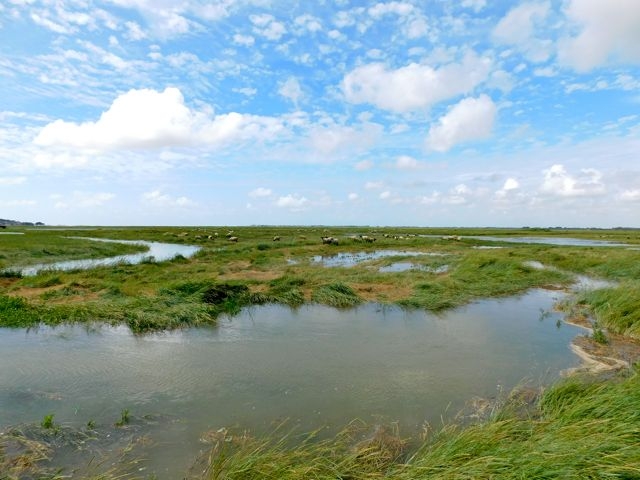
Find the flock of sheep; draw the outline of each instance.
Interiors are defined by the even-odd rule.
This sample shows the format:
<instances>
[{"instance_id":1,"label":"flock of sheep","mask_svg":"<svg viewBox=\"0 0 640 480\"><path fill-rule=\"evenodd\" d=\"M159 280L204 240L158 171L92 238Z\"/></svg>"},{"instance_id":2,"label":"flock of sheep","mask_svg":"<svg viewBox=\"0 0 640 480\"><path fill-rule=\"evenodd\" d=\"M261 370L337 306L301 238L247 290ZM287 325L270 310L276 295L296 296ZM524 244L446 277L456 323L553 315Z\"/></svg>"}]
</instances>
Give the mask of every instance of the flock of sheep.
<instances>
[{"instance_id":1,"label":"flock of sheep","mask_svg":"<svg viewBox=\"0 0 640 480\"><path fill-rule=\"evenodd\" d=\"M378 240L374 236L358 234L360 235L351 235L345 238L351 241L356 242L372 243ZM339 245L340 241L338 237L330 236L320 236L322 244L333 245ZM417 236L414 234L400 235L384 233L382 237L398 240L403 240ZM205 239L214 240L220 237L217 231L215 233L207 235L194 235L193 238L200 240ZM239 237L234 234L233 230L229 230L224 237L230 242L238 243ZM176 234L171 232L166 232L165 235L172 235L178 237L185 237L189 236L189 232L184 232ZM271 239L275 242L281 240L280 236L276 235ZM306 236L300 234L299 239L306 240Z\"/></svg>"}]
</instances>

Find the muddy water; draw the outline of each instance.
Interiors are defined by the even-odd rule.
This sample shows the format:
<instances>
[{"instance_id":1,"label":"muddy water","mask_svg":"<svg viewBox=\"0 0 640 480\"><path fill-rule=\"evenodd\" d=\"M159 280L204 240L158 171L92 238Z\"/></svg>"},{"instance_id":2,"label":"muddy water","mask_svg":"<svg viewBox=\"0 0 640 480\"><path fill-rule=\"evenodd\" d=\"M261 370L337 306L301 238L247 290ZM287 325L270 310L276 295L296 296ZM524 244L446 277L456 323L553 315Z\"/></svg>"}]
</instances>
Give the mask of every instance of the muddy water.
<instances>
[{"instance_id":1,"label":"muddy water","mask_svg":"<svg viewBox=\"0 0 640 480\"><path fill-rule=\"evenodd\" d=\"M165 419L146 432L155 443L145 454L145 473L155 472L160 479L181 478L203 445L197 441L205 430L234 425L256 431L269 431L274 423L287 419L306 431L323 425L337 430L356 417L371 423L397 420L404 435L416 434L425 422L439 423L441 416L453 416L472 396L491 397L527 379L536 383L554 381L560 370L578 364L568 345L580 330L564 324L557 328L558 313L541 316L541 311L549 311L560 293L535 289L521 297L480 301L439 315L369 304L347 311L312 304L295 310L273 305L253 307L232 318L222 318L218 328L198 329L135 337L125 328L68 326L27 331L23 329L0 329L0 427L25 422L40 422L45 414L54 413L57 423L82 426L92 419L99 426L112 426L126 407L135 419L147 415Z\"/></svg>"}]
</instances>

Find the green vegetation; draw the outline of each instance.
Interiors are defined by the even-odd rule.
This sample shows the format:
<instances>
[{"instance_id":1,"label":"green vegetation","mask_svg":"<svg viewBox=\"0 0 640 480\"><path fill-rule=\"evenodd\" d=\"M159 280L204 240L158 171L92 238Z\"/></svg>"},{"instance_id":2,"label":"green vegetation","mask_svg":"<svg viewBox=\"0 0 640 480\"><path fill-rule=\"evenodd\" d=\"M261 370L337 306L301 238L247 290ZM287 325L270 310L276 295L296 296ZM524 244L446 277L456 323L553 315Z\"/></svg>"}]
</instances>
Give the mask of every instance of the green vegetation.
<instances>
[{"instance_id":1,"label":"green vegetation","mask_svg":"<svg viewBox=\"0 0 640 480\"><path fill-rule=\"evenodd\" d=\"M198 228L139 228L55 231L23 229L25 235L0 235L0 327L19 327L70 322L102 322L127 325L136 333L198 325L215 325L218 315L238 313L246 305L277 303L293 306L314 302L345 309L369 301L437 311L462 305L477 299L513 295L531 288L567 288L578 273L616 282L604 288L579 292L563 306L569 315L597 320L592 339L603 346L617 334L640 339L640 251L634 249L491 243L501 249L474 249L485 241L442 237L479 234L577 237L640 244L640 232L620 230L558 230L554 229L490 230L343 227L326 229L319 227L206 227ZM425 439L403 439L391 428L377 428L373 433L356 423L334 438L326 439L317 433L299 436L279 430L264 438L254 438L245 432L234 434L224 431L212 439L212 447L204 459L203 479L302 478L326 479L541 478L640 478L640 374L634 368L610 379L572 378L556 385L531 402L514 395L487 420L471 425L452 424L428 433ZM180 257L167 262L146 261L138 265L118 265L83 271L43 273L33 277L21 277L17 267L54 260L114 255L139 249L133 246L66 238L88 234L93 237L152 240L201 246L200 252L191 258ZM0 478L57 478L37 475L38 469L17 467L42 463L51 452L27 435L0 436ZM370 252L387 249L440 254L444 256L398 256L366 261L351 267L326 267L311 258L342 253ZM449 266L445 273L417 269L396 273L380 273L380 266L406 260L425 267ZM39 428L51 434L56 428L52 414L45 417ZM362 243L349 238L360 233L377 237L376 243ZM321 245L320 236L339 237L340 245ZM117 425L123 426L130 422L129 410L123 410ZM240 242L230 244L224 236L231 229ZM137 478L107 473L99 478ZM532 259L541 263L544 269L527 264ZM90 421L86 426L92 433L96 426Z\"/></svg>"},{"instance_id":2,"label":"green vegetation","mask_svg":"<svg viewBox=\"0 0 640 480\"><path fill-rule=\"evenodd\" d=\"M215 442L204 479L261 479L265 478L294 479L367 479L378 478L401 479L501 478L508 479L539 478L640 478L640 450L637 446L640 429L640 376L635 373L626 378L619 378L613 381L598 381L576 378L565 381L546 392L537 404L523 410L520 397L515 395L488 421L474 425L449 425L434 433L417 448L407 448L407 443L389 429L379 428L363 439L361 430L350 427L333 439L319 440L313 436L294 437L274 434L258 439L242 434L234 436L226 433Z\"/></svg>"}]
</instances>

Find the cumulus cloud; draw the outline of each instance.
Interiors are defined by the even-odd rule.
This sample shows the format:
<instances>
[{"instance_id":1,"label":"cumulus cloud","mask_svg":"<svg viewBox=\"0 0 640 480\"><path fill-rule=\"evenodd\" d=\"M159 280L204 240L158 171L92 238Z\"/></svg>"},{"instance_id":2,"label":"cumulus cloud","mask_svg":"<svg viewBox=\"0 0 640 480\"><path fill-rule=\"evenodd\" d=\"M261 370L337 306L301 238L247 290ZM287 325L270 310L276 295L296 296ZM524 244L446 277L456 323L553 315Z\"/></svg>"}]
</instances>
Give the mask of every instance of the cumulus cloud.
<instances>
[{"instance_id":1,"label":"cumulus cloud","mask_svg":"<svg viewBox=\"0 0 640 480\"><path fill-rule=\"evenodd\" d=\"M394 1L386 3L378 3L368 9L369 15L374 18L379 18L385 15L392 14L400 16L405 16L413 12L414 8L412 4L403 2Z\"/></svg>"},{"instance_id":2,"label":"cumulus cloud","mask_svg":"<svg viewBox=\"0 0 640 480\"><path fill-rule=\"evenodd\" d=\"M540 27L550 12L550 3L546 1L544 2L526 2L510 10L497 24L492 33L492 37L497 43L514 46L520 50L526 57L532 61L539 62L547 60L551 54L552 42L547 39L543 39L536 36L536 27Z\"/></svg>"},{"instance_id":3,"label":"cumulus cloud","mask_svg":"<svg viewBox=\"0 0 640 480\"><path fill-rule=\"evenodd\" d=\"M359 197L360 196L356 193L350 193L348 194L348 198L350 201L354 201L358 199Z\"/></svg>"},{"instance_id":4,"label":"cumulus cloud","mask_svg":"<svg viewBox=\"0 0 640 480\"><path fill-rule=\"evenodd\" d=\"M309 201L306 197L295 194L290 194L285 196L279 197L276 202L276 206L282 208L287 208L293 211L299 211L304 209L309 203Z\"/></svg>"},{"instance_id":5,"label":"cumulus cloud","mask_svg":"<svg viewBox=\"0 0 640 480\"><path fill-rule=\"evenodd\" d=\"M373 162L370 160L364 160L357 162L354 167L356 170L361 171L365 171L371 169L373 166Z\"/></svg>"},{"instance_id":6,"label":"cumulus cloud","mask_svg":"<svg viewBox=\"0 0 640 480\"><path fill-rule=\"evenodd\" d=\"M35 138L34 143L40 146L56 146L103 150L158 148L204 144L209 145L219 145L236 139L266 138L280 131L283 127L280 121L274 118L240 114L234 112L214 116L210 112L191 109L184 103L184 99L179 89L170 87L161 92L149 89L131 90L116 98L108 110L103 113L96 122L77 123L57 120L45 126ZM64 159L59 159L57 163L69 163ZM51 159L43 163L54 163Z\"/></svg>"},{"instance_id":7,"label":"cumulus cloud","mask_svg":"<svg viewBox=\"0 0 640 480\"><path fill-rule=\"evenodd\" d=\"M236 44L248 47L252 46L255 42L254 36L238 34L234 34L233 38L233 42Z\"/></svg>"},{"instance_id":8,"label":"cumulus cloud","mask_svg":"<svg viewBox=\"0 0 640 480\"><path fill-rule=\"evenodd\" d=\"M58 209L73 208L92 208L102 206L106 203L115 198L115 194L107 192L93 192L75 191L70 196L56 195L51 195L52 199L56 200L54 207Z\"/></svg>"},{"instance_id":9,"label":"cumulus cloud","mask_svg":"<svg viewBox=\"0 0 640 480\"><path fill-rule=\"evenodd\" d=\"M436 103L449 98L472 91L475 87L487 79L491 68L491 60L482 58L473 53L468 53L460 63L450 63L439 68L413 63L395 70L388 69L384 64L376 63L361 66L348 73L342 81L342 90L347 101L351 103L370 103L382 109L398 112L406 112L427 108Z\"/></svg>"},{"instance_id":10,"label":"cumulus cloud","mask_svg":"<svg viewBox=\"0 0 640 480\"><path fill-rule=\"evenodd\" d=\"M586 169L581 169L579 173L575 175L571 175L562 164L556 164L551 167L543 171L544 179L541 188L542 192L550 195L562 197L574 197L595 196L604 194L606 190L605 186L602 182L602 174L598 170L590 168Z\"/></svg>"},{"instance_id":11,"label":"cumulus cloud","mask_svg":"<svg viewBox=\"0 0 640 480\"><path fill-rule=\"evenodd\" d=\"M565 12L567 18L581 30L577 35L564 37L559 41L558 58L561 63L570 67L579 72L586 72L594 68L607 64L640 64L640 3L636 0L569 0Z\"/></svg>"},{"instance_id":12,"label":"cumulus cloud","mask_svg":"<svg viewBox=\"0 0 640 480\"><path fill-rule=\"evenodd\" d=\"M278 21L270 14L255 14L248 17L254 26L253 31L257 34L262 36L269 40L276 41L280 39L286 32L284 24Z\"/></svg>"},{"instance_id":13,"label":"cumulus cloud","mask_svg":"<svg viewBox=\"0 0 640 480\"><path fill-rule=\"evenodd\" d=\"M376 182L370 181L365 183L365 189L370 190L376 189L380 189L384 187L384 183L379 181L380 182Z\"/></svg>"},{"instance_id":14,"label":"cumulus cloud","mask_svg":"<svg viewBox=\"0 0 640 480\"><path fill-rule=\"evenodd\" d=\"M433 150L441 152L447 151L457 144L468 141L483 139L490 136L496 116L497 109L491 98L484 94L477 98L465 98L451 108L444 116L439 119L438 123L430 128L427 139L427 145Z\"/></svg>"},{"instance_id":15,"label":"cumulus cloud","mask_svg":"<svg viewBox=\"0 0 640 480\"><path fill-rule=\"evenodd\" d=\"M640 201L640 189L637 189L633 190L626 190L622 192L620 196L622 200L632 202Z\"/></svg>"},{"instance_id":16,"label":"cumulus cloud","mask_svg":"<svg viewBox=\"0 0 640 480\"><path fill-rule=\"evenodd\" d=\"M512 192L517 191L520 187L520 183L516 179L512 178L508 178L501 189L495 192L495 194L498 199L502 199L508 196Z\"/></svg>"},{"instance_id":17,"label":"cumulus cloud","mask_svg":"<svg viewBox=\"0 0 640 480\"><path fill-rule=\"evenodd\" d=\"M175 197L162 193L160 190L155 190L145 193L141 196L145 203L158 207L190 207L197 205L194 201L185 196Z\"/></svg>"},{"instance_id":18,"label":"cumulus cloud","mask_svg":"<svg viewBox=\"0 0 640 480\"><path fill-rule=\"evenodd\" d=\"M294 77L289 77L286 81L281 84L277 92L283 97L288 99L296 105L297 105L299 100L303 95L302 89L298 80Z\"/></svg>"},{"instance_id":19,"label":"cumulus cloud","mask_svg":"<svg viewBox=\"0 0 640 480\"><path fill-rule=\"evenodd\" d=\"M402 155L397 158L395 164L396 168L403 170L414 170L420 168L420 163L414 158L406 155Z\"/></svg>"},{"instance_id":20,"label":"cumulus cloud","mask_svg":"<svg viewBox=\"0 0 640 480\"><path fill-rule=\"evenodd\" d=\"M249 196L254 198L263 197L267 197L271 195L272 195L272 190L267 188L261 187L260 187L253 190L248 194Z\"/></svg>"},{"instance_id":21,"label":"cumulus cloud","mask_svg":"<svg viewBox=\"0 0 640 480\"><path fill-rule=\"evenodd\" d=\"M382 126L371 123L367 123L359 128L348 126L339 125L319 126L311 128L309 132L308 143L315 154L317 160L322 161L332 160L337 156L342 156L367 149L373 145L382 133Z\"/></svg>"}]
</instances>

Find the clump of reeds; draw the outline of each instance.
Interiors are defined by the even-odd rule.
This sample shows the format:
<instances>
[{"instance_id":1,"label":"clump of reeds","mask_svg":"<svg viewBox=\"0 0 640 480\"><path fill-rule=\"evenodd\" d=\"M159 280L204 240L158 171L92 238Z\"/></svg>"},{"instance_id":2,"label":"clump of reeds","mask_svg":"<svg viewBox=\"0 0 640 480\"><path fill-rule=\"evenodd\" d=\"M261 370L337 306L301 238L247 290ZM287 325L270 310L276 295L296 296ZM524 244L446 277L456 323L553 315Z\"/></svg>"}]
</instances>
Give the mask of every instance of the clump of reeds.
<instances>
[{"instance_id":1,"label":"clump of reeds","mask_svg":"<svg viewBox=\"0 0 640 480\"><path fill-rule=\"evenodd\" d=\"M312 301L339 308L343 308L352 307L361 303L363 301L352 288L345 284L340 282L333 283L322 285L315 290L312 295Z\"/></svg>"}]
</instances>

